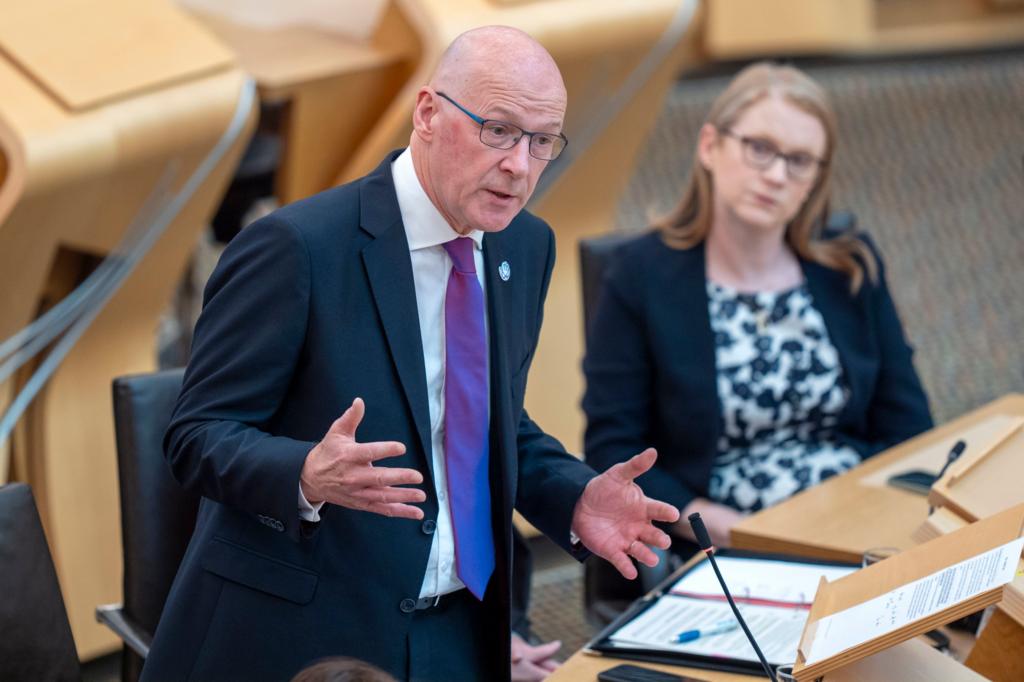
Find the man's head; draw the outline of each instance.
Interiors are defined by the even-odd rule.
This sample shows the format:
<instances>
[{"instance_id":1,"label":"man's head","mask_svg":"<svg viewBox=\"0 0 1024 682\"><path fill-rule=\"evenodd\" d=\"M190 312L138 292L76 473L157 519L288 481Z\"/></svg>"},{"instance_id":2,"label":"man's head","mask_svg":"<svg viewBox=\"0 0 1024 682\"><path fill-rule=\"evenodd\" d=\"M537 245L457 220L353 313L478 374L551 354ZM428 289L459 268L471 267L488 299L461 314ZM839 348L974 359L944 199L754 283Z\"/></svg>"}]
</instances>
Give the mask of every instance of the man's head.
<instances>
[{"instance_id":1,"label":"man's head","mask_svg":"<svg viewBox=\"0 0 1024 682\"><path fill-rule=\"evenodd\" d=\"M410 144L417 175L432 202L455 230L463 234L473 229L491 232L503 230L527 202L548 162L530 154L531 143L536 153L562 131L567 99L564 84L554 60L543 47L524 32L510 27L491 26L472 30L458 36L443 55L430 84L419 90L413 118L414 128ZM506 122L526 131L551 134L532 138L527 134L508 150L486 145L481 139L481 124L471 117Z\"/></svg>"}]
</instances>

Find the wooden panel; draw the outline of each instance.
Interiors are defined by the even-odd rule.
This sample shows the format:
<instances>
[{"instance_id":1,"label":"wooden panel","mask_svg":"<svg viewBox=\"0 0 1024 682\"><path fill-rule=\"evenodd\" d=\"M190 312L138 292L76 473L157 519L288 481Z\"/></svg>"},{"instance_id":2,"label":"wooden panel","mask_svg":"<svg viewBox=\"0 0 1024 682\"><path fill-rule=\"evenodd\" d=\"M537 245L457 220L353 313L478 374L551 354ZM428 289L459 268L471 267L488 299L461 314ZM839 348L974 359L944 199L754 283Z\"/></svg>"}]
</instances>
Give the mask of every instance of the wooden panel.
<instances>
[{"instance_id":1,"label":"wooden panel","mask_svg":"<svg viewBox=\"0 0 1024 682\"><path fill-rule=\"evenodd\" d=\"M98 3L93 0L49 0L33 2L0 2L0 47L64 106L72 110L81 110L140 91L182 80L228 66L232 60L232 54L195 23L164 0L108 0Z\"/></svg>"},{"instance_id":2,"label":"wooden panel","mask_svg":"<svg viewBox=\"0 0 1024 682\"><path fill-rule=\"evenodd\" d=\"M374 71L396 63L408 49L400 44L353 41L331 32L303 26L290 26L272 29L241 25L211 14L194 13L196 17L237 54L240 65L258 81L263 99L288 99L296 88L318 80L334 78L346 74Z\"/></svg>"},{"instance_id":3,"label":"wooden panel","mask_svg":"<svg viewBox=\"0 0 1024 682\"><path fill-rule=\"evenodd\" d=\"M1024 627L997 608L985 628L979 636L976 644L965 662L967 666L978 673L996 682L1020 682L1024 666Z\"/></svg>"}]
</instances>

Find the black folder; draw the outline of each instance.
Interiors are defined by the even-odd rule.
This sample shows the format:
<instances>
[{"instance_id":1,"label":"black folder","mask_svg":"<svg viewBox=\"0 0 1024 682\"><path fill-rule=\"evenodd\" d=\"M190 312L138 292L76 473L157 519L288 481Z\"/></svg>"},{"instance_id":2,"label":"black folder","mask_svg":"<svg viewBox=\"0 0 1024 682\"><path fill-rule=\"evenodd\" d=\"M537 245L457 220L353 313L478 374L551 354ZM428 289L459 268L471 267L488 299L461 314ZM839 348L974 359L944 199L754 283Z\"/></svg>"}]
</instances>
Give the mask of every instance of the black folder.
<instances>
[{"instance_id":1,"label":"black folder","mask_svg":"<svg viewBox=\"0 0 1024 682\"><path fill-rule=\"evenodd\" d=\"M698 561L684 565L667 577L656 587L638 600L587 643L585 649L602 653L610 657L730 672L764 677L763 670L757 658L710 656L691 653L616 644L611 638L622 629L654 606L663 598L677 598L669 593L671 589L682 578L708 561L703 558ZM727 549L720 549L715 552L716 558L765 561L813 567L817 566L856 569L860 566L848 563L801 558L783 555ZM723 576L732 593L734 586L729 584L729 573L723 569ZM793 663L793 661L771 662L772 664Z\"/></svg>"}]
</instances>

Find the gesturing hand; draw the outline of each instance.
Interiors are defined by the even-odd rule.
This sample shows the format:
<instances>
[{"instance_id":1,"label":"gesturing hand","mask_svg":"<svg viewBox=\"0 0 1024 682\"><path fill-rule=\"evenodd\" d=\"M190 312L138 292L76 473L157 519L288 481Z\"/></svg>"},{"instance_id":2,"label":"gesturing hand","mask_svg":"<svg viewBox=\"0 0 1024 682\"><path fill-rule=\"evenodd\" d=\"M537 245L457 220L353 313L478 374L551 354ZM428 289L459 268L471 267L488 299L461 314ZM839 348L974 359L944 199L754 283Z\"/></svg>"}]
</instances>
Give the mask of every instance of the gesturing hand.
<instances>
[{"instance_id":1,"label":"gesturing hand","mask_svg":"<svg viewBox=\"0 0 1024 682\"><path fill-rule=\"evenodd\" d=\"M652 467L658 455L651 447L627 461L617 464L588 483L574 510L572 529L589 550L608 561L628 580L637 577L637 570L630 560L629 555L648 566L656 566L659 558L649 549L648 544L667 550L671 543L669 536L653 525L651 521L674 522L679 519L679 511L671 505L646 497L634 480Z\"/></svg>"},{"instance_id":2,"label":"gesturing hand","mask_svg":"<svg viewBox=\"0 0 1024 682\"><path fill-rule=\"evenodd\" d=\"M425 492L417 488L403 488L395 486L423 483L422 473L412 469L373 466L375 461L404 454L406 449L402 443L390 441L361 443L355 442L355 433L365 413L365 407L361 398L356 398L351 406L333 423L325 436L307 455L300 477L302 491L307 500L315 503L323 501L353 509L367 511L391 517L422 519L424 511L407 503L423 502L426 498Z\"/></svg>"}]
</instances>

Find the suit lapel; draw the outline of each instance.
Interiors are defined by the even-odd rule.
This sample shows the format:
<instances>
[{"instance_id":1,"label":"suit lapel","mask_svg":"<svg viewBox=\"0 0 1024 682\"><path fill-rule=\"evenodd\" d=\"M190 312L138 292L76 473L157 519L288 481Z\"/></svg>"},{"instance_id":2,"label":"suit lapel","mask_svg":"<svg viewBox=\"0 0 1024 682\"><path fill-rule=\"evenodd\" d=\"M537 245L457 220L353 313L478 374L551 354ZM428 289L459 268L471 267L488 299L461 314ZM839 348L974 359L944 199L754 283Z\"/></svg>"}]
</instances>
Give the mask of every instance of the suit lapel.
<instances>
[{"instance_id":1,"label":"suit lapel","mask_svg":"<svg viewBox=\"0 0 1024 682\"><path fill-rule=\"evenodd\" d=\"M362 258L372 293L404 394L413 417L428 468L432 468L429 414L421 333L416 308L416 295L408 243L390 174L390 165L394 157L393 153L368 178L360 189L361 227L375 238L362 249Z\"/></svg>"},{"instance_id":2,"label":"suit lapel","mask_svg":"<svg viewBox=\"0 0 1024 682\"><path fill-rule=\"evenodd\" d=\"M509 260L505 235L514 226L510 226L501 232L485 234L483 242L485 279L488 305L488 321L490 344L491 418L495 425L491 442L497 446L496 453L492 447L492 454L498 454L501 474L500 478L505 505L511 506L513 497L511 487L516 475L515 463L506 436L517 433L517 425L511 423L509 396L511 395L507 342L508 334L506 313L513 291L510 281L502 281L498 274L499 265Z\"/></svg>"}]
</instances>

